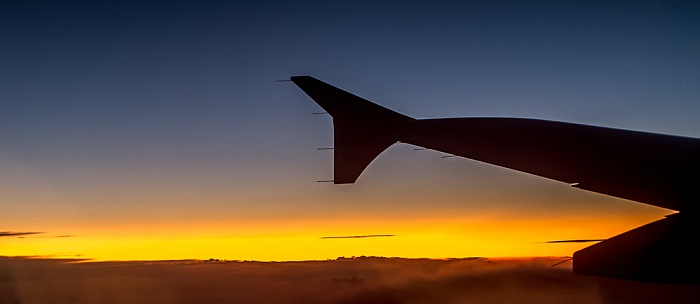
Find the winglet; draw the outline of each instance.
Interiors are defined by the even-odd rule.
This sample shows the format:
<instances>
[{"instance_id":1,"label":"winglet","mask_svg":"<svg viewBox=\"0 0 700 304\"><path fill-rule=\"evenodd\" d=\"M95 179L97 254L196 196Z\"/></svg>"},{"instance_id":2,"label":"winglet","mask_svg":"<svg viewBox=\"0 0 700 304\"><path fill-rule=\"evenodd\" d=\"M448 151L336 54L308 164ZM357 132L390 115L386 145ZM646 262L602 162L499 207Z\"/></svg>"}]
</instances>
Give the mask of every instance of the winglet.
<instances>
[{"instance_id":1,"label":"winglet","mask_svg":"<svg viewBox=\"0 0 700 304\"><path fill-rule=\"evenodd\" d=\"M291 80L327 112L332 116L334 128L334 184L341 184L354 183L371 161L383 151L397 141L392 131L393 127L400 123L414 120L414 119L378 105L309 76L291 76Z\"/></svg>"}]
</instances>

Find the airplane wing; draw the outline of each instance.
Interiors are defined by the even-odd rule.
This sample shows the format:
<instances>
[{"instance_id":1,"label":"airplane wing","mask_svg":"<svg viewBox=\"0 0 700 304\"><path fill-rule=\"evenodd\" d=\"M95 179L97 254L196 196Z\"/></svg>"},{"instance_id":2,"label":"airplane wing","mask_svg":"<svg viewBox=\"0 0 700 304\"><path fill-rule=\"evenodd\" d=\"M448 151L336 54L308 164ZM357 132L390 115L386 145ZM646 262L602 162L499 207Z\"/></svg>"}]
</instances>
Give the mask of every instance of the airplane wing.
<instances>
[{"instance_id":1,"label":"airplane wing","mask_svg":"<svg viewBox=\"0 0 700 304\"><path fill-rule=\"evenodd\" d=\"M578 188L643 203L679 211L697 208L700 192L694 190L700 182L700 139L544 120L512 118L470 118L414 119L380 106L308 76L295 76L290 79L327 111L333 117L335 137L335 183L353 183L371 161L382 151L397 141L403 142L564 182Z\"/></svg>"},{"instance_id":2,"label":"airplane wing","mask_svg":"<svg viewBox=\"0 0 700 304\"><path fill-rule=\"evenodd\" d=\"M334 133L334 176L333 183L338 184L354 183L363 171L375 157L397 141L392 131L394 126L414 119L383 107L308 76L297 76L290 79L333 117Z\"/></svg>"},{"instance_id":3,"label":"airplane wing","mask_svg":"<svg viewBox=\"0 0 700 304\"><path fill-rule=\"evenodd\" d=\"M679 213L610 238L576 252L573 258L573 272L580 274L654 282L681 284L700 284L700 260L694 259L700 252L694 242L700 221L698 185L700 181L700 139L544 120L513 118L470 118L414 119L385 108L307 76L294 76L291 80L334 117L334 175L336 184L354 183L370 162L386 148L398 141L524 172L567 183L574 187L638 202L680 211ZM683 266L669 265L668 260L686 257Z\"/></svg>"},{"instance_id":4,"label":"airplane wing","mask_svg":"<svg viewBox=\"0 0 700 304\"><path fill-rule=\"evenodd\" d=\"M700 139L543 120L510 118L457 118L417 120L404 125L399 140L405 142L504 167L568 183L577 188L679 211L696 208L699 198L696 190L700 168Z\"/></svg>"}]
</instances>

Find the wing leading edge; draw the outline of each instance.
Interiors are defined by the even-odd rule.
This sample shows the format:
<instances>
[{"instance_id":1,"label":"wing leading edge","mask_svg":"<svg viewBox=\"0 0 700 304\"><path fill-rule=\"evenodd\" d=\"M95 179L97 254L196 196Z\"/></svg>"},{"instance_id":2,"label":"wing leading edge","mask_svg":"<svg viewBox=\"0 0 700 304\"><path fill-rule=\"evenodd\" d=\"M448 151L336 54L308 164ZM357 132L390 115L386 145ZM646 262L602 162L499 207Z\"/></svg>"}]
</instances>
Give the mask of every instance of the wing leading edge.
<instances>
[{"instance_id":1,"label":"wing leading edge","mask_svg":"<svg viewBox=\"0 0 700 304\"><path fill-rule=\"evenodd\" d=\"M692 262L684 268L686 275L664 269L662 260L691 250L693 245L686 241L697 231L700 218L697 202L700 198L695 188L700 181L700 139L553 121L515 118L470 118L414 119L390 110L307 76L295 76L290 79L327 111L333 118L335 137L334 175L336 183L353 183L372 160L387 147L398 141L532 174L568 183L577 188L679 211L682 216L665 219L643 226L576 252L574 256L574 273L647 281L678 283L700 283L700 279L693 279L700 268L700 262Z\"/></svg>"},{"instance_id":2,"label":"wing leading edge","mask_svg":"<svg viewBox=\"0 0 700 304\"><path fill-rule=\"evenodd\" d=\"M335 183L353 183L369 163L386 148L399 141L568 183L578 188L673 210L695 212L700 193L694 190L700 182L700 139L544 120L512 118L469 118L415 119L380 106L308 76L295 76L290 79L320 105L333 117L335 149Z\"/></svg>"}]
</instances>

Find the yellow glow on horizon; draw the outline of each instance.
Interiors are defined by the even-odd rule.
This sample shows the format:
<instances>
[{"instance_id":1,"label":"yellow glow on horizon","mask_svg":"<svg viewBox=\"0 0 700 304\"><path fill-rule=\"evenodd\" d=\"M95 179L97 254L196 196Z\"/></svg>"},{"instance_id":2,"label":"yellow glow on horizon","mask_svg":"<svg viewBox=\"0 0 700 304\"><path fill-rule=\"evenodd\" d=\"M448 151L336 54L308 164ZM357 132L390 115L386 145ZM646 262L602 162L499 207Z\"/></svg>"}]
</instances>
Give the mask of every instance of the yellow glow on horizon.
<instances>
[{"instance_id":1,"label":"yellow glow on horizon","mask_svg":"<svg viewBox=\"0 0 700 304\"><path fill-rule=\"evenodd\" d=\"M99 260L142 260L209 259L277 261L333 259L342 256L375 256L419 258L501 257L552 256L569 256L575 251L590 245L585 243L543 244L551 240L607 238L658 219L656 213L623 219L611 218L584 219L528 218L509 216L397 219L378 218L372 219L347 219L266 221L202 223L198 225L162 224L149 227L137 226L112 229L85 227L73 237L29 236L22 239L0 239L1 256L45 256L63 258L78 257ZM321 239L326 236L376 235L389 234L396 236L383 237L335 239Z\"/></svg>"}]
</instances>

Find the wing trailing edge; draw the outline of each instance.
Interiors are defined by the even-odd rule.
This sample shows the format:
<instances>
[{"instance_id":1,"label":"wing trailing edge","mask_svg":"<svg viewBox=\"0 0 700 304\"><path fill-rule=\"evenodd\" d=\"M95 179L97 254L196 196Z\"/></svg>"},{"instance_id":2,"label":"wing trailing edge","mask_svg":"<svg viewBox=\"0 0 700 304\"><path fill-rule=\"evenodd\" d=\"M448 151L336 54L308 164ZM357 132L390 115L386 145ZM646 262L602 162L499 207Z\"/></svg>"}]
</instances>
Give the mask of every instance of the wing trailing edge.
<instances>
[{"instance_id":1,"label":"wing trailing edge","mask_svg":"<svg viewBox=\"0 0 700 304\"><path fill-rule=\"evenodd\" d=\"M398 141L433 150L449 153L449 157L459 156L567 183L576 188L679 211L679 213L608 239L576 252L573 257L573 271L578 274L652 282L680 284L700 284L700 262L695 258L700 252L694 244L700 220L700 192L696 191L700 179L700 139L561 122L518 118L467 118L415 119L393 111L308 76L293 76L291 80L333 117L334 130L334 184L354 183L367 166L384 150ZM673 264L681 258L683 265Z\"/></svg>"},{"instance_id":2,"label":"wing trailing edge","mask_svg":"<svg viewBox=\"0 0 700 304\"><path fill-rule=\"evenodd\" d=\"M696 258L700 253L700 249L695 242L697 231L697 218L680 213L676 213L665 218L645 225L616 236L578 251L573 254L573 271L578 274L657 283L682 284L700 284L700 261Z\"/></svg>"}]
</instances>

